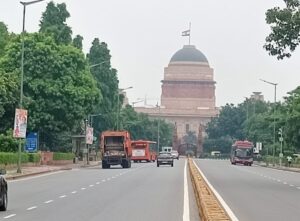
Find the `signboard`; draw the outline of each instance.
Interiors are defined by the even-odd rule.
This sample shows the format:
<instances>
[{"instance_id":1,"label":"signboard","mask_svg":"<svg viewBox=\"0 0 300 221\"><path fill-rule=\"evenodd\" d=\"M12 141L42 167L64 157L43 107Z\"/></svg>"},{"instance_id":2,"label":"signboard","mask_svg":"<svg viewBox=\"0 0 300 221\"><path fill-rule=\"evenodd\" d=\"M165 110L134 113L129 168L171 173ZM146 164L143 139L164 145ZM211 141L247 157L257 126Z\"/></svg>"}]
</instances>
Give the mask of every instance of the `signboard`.
<instances>
[{"instance_id":1,"label":"signboard","mask_svg":"<svg viewBox=\"0 0 300 221\"><path fill-rule=\"evenodd\" d=\"M91 127L87 127L86 130L86 144L93 144L93 128Z\"/></svg>"},{"instance_id":2,"label":"signboard","mask_svg":"<svg viewBox=\"0 0 300 221\"><path fill-rule=\"evenodd\" d=\"M28 152L35 152L37 151L38 143L38 137L37 133L33 132L31 133L29 133L26 138L25 151Z\"/></svg>"},{"instance_id":3,"label":"signboard","mask_svg":"<svg viewBox=\"0 0 300 221\"><path fill-rule=\"evenodd\" d=\"M14 126L13 137L18 138L26 138L27 120L27 110L23 109L16 109L15 114Z\"/></svg>"}]
</instances>

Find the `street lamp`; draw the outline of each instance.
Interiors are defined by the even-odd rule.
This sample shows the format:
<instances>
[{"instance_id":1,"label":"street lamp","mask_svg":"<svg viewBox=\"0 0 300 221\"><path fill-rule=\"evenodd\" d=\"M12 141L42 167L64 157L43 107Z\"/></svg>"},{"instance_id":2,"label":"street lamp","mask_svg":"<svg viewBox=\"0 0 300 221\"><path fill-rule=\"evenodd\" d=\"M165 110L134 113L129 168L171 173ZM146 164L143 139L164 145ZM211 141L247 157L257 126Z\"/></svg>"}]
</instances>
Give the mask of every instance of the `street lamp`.
<instances>
[{"instance_id":1,"label":"street lamp","mask_svg":"<svg viewBox=\"0 0 300 221\"><path fill-rule=\"evenodd\" d=\"M126 90L134 88L131 86L123 89L118 88L120 89L118 89L117 104L117 130L119 130L119 116L120 112L119 101L119 97L120 93L124 92Z\"/></svg>"},{"instance_id":2,"label":"street lamp","mask_svg":"<svg viewBox=\"0 0 300 221\"><path fill-rule=\"evenodd\" d=\"M274 91L274 117L273 121L274 119L273 132L273 137L274 135L273 140L273 165L275 165L275 151L276 135L276 115L275 117L276 109L276 91L278 83L274 83L261 79L260 80L268 84L273 85L275 90Z\"/></svg>"},{"instance_id":3,"label":"street lamp","mask_svg":"<svg viewBox=\"0 0 300 221\"><path fill-rule=\"evenodd\" d=\"M22 44L21 55L21 71L20 90L20 100L19 105L21 110L23 107L23 90L24 72L24 44L25 26L25 22L26 6L40 2L45 0L34 0L36 1L24 2L20 2L23 6L23 16L22 29L21 40ZM22 147L21 140L20 138L19 145L18 154L18 158L17 173L21 173L21 151Z\"/></svg>"},{"instance_id":4,"label":"street lamp","mask_svg":"<svg viewBox=\"0 0 300 221\"><path fill-rule=\"evenodd\" d=\"M279 128L279 130L278 134L280 135L279 140L281 144L280 152L279 156L280 164L280 168L282 166L282 162L283 152L283 132L282 128Z\"/></svg>"},{"instance_id":5,"label":"street lamp","mask_svg":"<svg viewBox=\"0 0 300 221\"><path fill-rule=\"evenodd\" d=\"M133 108L135 104L145 101L146 100L140 99L142 100L137 99L139 100L132 102L132 106Z\"/></svg>"}]
</instances>

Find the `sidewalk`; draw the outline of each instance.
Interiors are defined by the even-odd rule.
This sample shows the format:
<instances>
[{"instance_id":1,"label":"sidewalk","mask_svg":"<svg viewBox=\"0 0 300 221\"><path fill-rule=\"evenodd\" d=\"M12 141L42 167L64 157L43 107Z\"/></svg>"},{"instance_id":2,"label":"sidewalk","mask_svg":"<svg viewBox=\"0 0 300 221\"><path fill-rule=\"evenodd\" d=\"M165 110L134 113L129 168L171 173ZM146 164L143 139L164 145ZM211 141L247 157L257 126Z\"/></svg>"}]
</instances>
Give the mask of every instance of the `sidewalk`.
<instances>
[{"instance_id":1,"label":"sidewalk","mask_svg":"<svg viewBox=\"0 0 300 221\"><path fill-rule=\"evenodd\" d=\"M86 165L86 162L81 161L75 164L57 165L47 165L31 166L27 166L21 167L21 169L22 173L17 173L17 168L13 169L7 170L5 175L3 176L8 180L12 180L20 178L47 173L55 172L63 170L71 170L77 168L81 168L92 167L100 165L99 161L90 161L90 165Z\"/></svg>"},{"instance_id":2,"label":"sidewalk","mask_svg":"<svg viewBox=\"0 0 300 221\"><path fill-rule=\"evenodd\" d=\"M299 172L300 174L300 168L294 167L293 168L293 164L291 167L281 166L280 168L280 166L276 164L274 167L272 163L271 162L268 166L265 162L260 162L254 161L254 164L259 166L266 167L279 170L282 170L294 172Z\"/></svg>"}]
</instances>

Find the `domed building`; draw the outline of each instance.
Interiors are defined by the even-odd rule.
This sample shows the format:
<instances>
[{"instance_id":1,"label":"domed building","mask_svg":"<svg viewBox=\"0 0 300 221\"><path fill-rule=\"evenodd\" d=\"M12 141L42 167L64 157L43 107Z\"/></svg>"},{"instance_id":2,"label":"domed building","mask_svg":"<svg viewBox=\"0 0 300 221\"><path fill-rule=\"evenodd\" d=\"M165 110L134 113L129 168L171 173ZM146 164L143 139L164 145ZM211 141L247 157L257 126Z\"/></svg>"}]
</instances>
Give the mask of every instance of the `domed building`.
<instances>
[{"instance_id":1,"label":"domed building","mask_svg":"<svg viewBox=\"0 0 300 221\"><path fill-rule=\"evenodd\" d=\"M147 113L151 116L156 117L160 117L174 124L176 133L174 136L174 148L179 149L179 146L185 143L183 137L188 134L189 131L194 133L198 137L198 141L202 139L202 127L208 123L212 117L214 117L219 113L215 105L215 89L214 72L209 63L205 55L193 45L185 45L172 56L168 65L164 70L164 78L162 82L161 104L160 108L145 108L137 107L135 111ZM198 146L198 151L201 151L201 147Z\"/></svg>"}]
</instances>

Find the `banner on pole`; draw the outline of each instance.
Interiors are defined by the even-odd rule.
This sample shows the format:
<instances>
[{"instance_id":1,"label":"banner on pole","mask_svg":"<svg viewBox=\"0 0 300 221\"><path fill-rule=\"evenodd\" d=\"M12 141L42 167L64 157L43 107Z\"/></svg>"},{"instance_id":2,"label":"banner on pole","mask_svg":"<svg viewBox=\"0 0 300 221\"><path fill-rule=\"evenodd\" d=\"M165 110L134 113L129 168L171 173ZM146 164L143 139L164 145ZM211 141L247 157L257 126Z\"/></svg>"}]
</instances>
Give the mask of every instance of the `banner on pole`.
<instances>
[{"instance_id":1,"label":"banner on pole","mask_svg":"<svg viewBox=\"0 0 300 221\"><path fill-rule=\"evenodd\" d=\"M93 128L91 127L87 127L86 130L86 144L93 144Z\"/></svg>"},{"instance_id":2,"label":"banner on pole","mask_svg":"<svg viewBox=\"0 0 300 221\"><path fill-rule=\"evenodd\" d=\"M23 109L16 109L15 114L14 126L13 137L18 138L26 138L27 120L27 110Z\"/></svg>"}]
</instances>

